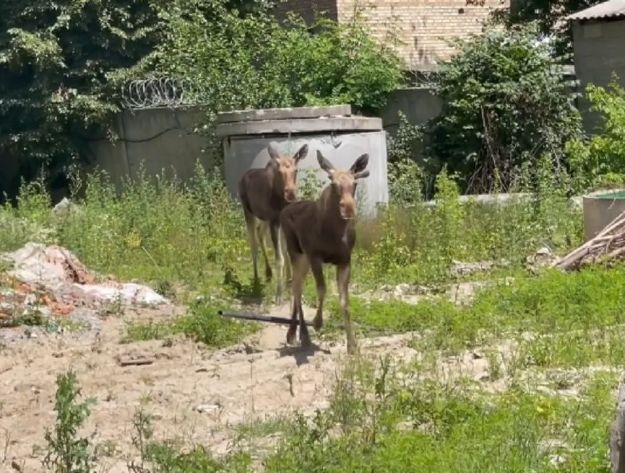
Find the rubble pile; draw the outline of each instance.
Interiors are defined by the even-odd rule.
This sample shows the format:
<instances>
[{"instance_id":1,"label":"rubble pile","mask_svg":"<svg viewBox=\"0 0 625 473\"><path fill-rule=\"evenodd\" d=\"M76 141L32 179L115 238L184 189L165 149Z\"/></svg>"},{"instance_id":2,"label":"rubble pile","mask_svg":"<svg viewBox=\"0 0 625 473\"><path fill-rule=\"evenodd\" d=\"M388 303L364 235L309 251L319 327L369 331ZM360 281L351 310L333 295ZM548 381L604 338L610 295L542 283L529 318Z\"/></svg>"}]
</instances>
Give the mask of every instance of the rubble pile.
<instances>
[{"instance_id":1,"label":"rubble pile","mask_svg":"<svg viewBox=\"0 0 625 473\"><path fill-rule=\"evenodd\" d=\"M112 304L123 306L160 305L170 303L167 299L158 294L149 287L133 283L122 283L111 279L103 280L84 266L73 253L62 247L54 245L48 246L36 243L29 243L13 253L2 254L1 258L9 270L0 275L0 326L13 325L33 313L58 316L69 316L77 307L98 310L108 307Z\"/></svg>"}]
</instances>

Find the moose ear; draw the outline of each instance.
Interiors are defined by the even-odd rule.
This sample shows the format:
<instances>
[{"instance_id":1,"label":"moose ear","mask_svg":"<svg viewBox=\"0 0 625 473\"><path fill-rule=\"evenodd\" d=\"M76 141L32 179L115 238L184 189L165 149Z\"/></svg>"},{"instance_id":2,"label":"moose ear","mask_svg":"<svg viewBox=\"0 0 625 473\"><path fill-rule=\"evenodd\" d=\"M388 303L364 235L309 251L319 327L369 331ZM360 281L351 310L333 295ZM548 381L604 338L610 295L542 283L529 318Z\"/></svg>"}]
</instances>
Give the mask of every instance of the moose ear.
<instances>
[{"instance_id":1,"label":"moose ear","mask_svg":"<svg viewBox=\"0 0 625 473\"><path fill-rule=\"evenodd\" d=\"M365 178L369 176L370 174L371 173L367 170L360 172L354 174L354 178L357 179Z\"/></svg>"},{"instance_id":2,"label":"moose ear","mask_svg":"<svg viewBox=\"0 0 625 473\"><path fill-rule=\"evenodd\" d=\"M277 151L274 143L270 143L268 146L268 151L269 155L272 160L276 160L279 158L279 154Z\"/></svg>"},{"instance_id":3,"label":"moose ear","mask_svg":"<svg viewBox=\"0 0 625 473\"><path fill-rule=\"evenodd\" d=\"M308 145L304 144L297 152L293 157L293 159L297 162L305 158L308 154Z\"/></svg>"},{"instance_id":4,"label":"moose ear","mask_svg":"<svg viewBox=\"0 0 625 473\"><path fill-rule=\"evenodd\" d=\"M369 155L367 154L363 154L356 160L350 169L350 172L354 175L355 175L364 171L368 164ZM362 176L365 177L367 176Z\"/></svg>"},{"instance_id":5,"label":"moose ear","mask_svg":"<svg viewBox=\"0 0 625 473\"><path fill-rule=\"evenodd\" d=\"M331 177L334 172L334 168L332 164L324 157L323 156L320 151L317 151L317 157L320 167Z\"/></svg>"}]
</instances>

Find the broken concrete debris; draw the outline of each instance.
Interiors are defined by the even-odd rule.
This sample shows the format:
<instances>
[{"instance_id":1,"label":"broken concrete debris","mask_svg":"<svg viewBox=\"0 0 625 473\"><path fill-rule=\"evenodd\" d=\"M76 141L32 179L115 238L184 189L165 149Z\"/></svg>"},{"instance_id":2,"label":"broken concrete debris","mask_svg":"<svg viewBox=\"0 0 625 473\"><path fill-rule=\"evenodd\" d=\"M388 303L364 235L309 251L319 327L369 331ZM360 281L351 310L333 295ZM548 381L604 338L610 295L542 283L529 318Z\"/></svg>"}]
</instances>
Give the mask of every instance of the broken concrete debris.
<instances>
[{"instance_id":1,"label":"broken concrete debris","mask_svg":"<svg viewBox=\"0 0 625 473\"><path fill-rule=\"evenodd\" d=\"M147 286L134 283L123 283L110 279L100 281L99 277L80 262L74 254L61 246L40 244L31 242L14 252L0 255L9 270L0 274L0 326L16 325L30 316L66 316L72 313L78 308L102 309L115 303L121 306L154 305L169 304L168 300Z\"/></svg>"}]
</instances>

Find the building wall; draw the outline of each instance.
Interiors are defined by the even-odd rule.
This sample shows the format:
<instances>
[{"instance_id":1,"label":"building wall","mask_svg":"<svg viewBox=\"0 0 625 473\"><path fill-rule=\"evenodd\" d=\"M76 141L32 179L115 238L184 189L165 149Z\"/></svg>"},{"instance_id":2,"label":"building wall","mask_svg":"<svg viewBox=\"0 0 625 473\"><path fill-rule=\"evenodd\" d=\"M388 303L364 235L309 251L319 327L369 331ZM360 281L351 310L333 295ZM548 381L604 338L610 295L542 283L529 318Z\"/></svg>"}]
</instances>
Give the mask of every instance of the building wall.
<instances>
[{"instance_id":1,"label":"building wall","mask_svg":"<svg viewBox=\"0 0 625 473\"><path fill-rule=\"evenodd\" d=\"M286 18L287 14L291 12L295 13L301 16L307 23L311 23L314 19L316 13L323 13L327 17L334 20L337 20L337 4L336 0L281 0L276 6L274 10L277 17L282 19Z\"/></svg>"},{"instance_id":2,"label":"building wall","mask_svg":"<svg viewBox=\"0 0 625 473\"><path fill-rule=\"evenodd\" d=\"M579 22L573 25L575 66L577 79L580 83L580 88L583 92L588 84L593 83L600 86L607 86L611 81L613 73L619 75L619 84L625 88L625 19L616 21L605 21ZM600 122L598 115L590 112L588 102L582 97L580 104L586 130L592 133Z\"/></svg>"},{"instance_id":3,"label":"building wall","mask_svg":"<svg viewBox=\"0 0 625 473\"><path fill-rule=\"evenodd\" d=\"M190 179L194 174L196 164L198 161L208 170L213 164L204 151L208 143L206 137L195 131L204 111L199 108L155 108L133 111L127 110L117 114L115 129L121 140L114 143L106 140L92 142L90 148L90 159L93 165L108 172L114 183L119 187L125 177L138 177L141 167L149 175L157 175L163 172L169 177L175 176L183 181Z\"/></svg>"},{"instance_id":4,"label":"building wall","mask_svg":"<svg viewBox=\"0 0 625 473\"><path fill-rule=\"evenodd\" d=\"M289 0L279 6L276 11L279 16L284 16L286 11L294 11L301 14L309 21L312 17L313 5L318 5L329 11L331 17L341 22L348 22L357 10L362 12L363 21L367 24L375 38L386 44L392 44L391 35L400 43L395 46L397 51L406 64L407 68L413 70L428 70L438 63L449 58L454 52L453 47L447 44L448 40L457 37L465 37L472 33L480 34L484 24L495 9L509 8L510 0L334 0Z\"/></svg>"}]
</instances>

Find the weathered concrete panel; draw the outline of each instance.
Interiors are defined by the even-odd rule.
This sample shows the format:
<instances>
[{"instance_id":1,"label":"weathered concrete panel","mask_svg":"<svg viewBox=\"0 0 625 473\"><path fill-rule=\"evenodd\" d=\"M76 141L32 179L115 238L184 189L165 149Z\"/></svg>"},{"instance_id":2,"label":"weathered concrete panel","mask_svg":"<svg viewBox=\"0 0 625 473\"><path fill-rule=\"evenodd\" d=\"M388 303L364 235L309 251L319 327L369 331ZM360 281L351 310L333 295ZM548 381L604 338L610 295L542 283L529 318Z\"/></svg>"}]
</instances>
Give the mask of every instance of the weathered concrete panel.
<instances>
[{"instance_id":1,"label":"weathered concrete panel","mask_svg":"<svg viewBox=\"0 0 625 473\"><path fill-rule=\"evenodd\" d=\"M121 139L113 143L102 139L91 144L92 164L107 171L115 183L119 185L125 176L136 177L142 164L147 175L156 175L163 171L170 177L175 175L184 181L193 176L195 165L198 160L206 167L210 166L211 162L203 151L207 144L207 139L195 130L202 113L201 109L153 109L126 111L117 116L116 130Z\"/></svg>"},{"instance_id":2,"label":"weathered concrete panel","mask_svg":"<svg viewBox=\"0 0 625 473\"><path fill-rule=\"evenodd\" d=\"M359 185L359 206L364 215L373 215L378 203L388 203L386 136L384 131L360 133L356 132L337 134L333 137L323 134L317 134L295 137L290 140L286 137L267 137L263 136L235 137L224 140L224 153L226 184L231 194L237 198L237 184L243 173L249 169L265 167L269 160L267 148L270 142L277 142L281 153L294 153L306 143L309 147L309 154L300 164L300 169L316 169L319 181L324 184L328 182L327 175L319 167L316 156L317 149L338 168L349 168L360 155L368 153L370 157L369 162L370 177L363 179Z\"/></svg>"},{"instance_id":3,"label":"weathered concrete panel","mask_svg":"<svg viewBox=\"0 0 625 473\"><path fill-rule=\"evenodd\" d=\"M331 106L302 107L290 108L279 108L250 110L232 111L219 113L217 119L217 123L224 123L244 121L273 120L303 118L316 118L326 116L348 116L352 113L350 105L335 105Z\"/></svg>"},{"instance_id":4,"label":"weathered concrete panel","mask_svg":"<svg viewBox=\"0 0 625 473\"><path fill-rule=\"evenodd\" d=\"M583 93L590 82L604 87L611 82L614 73L618 74L620 86L625 86L625 20L617 21L597 21L577 22L573 24L575 67L576 74ZM600 123L600 115L589 111L590 103L583 97L580 101L580 108L584 121L584 128L591 133L596 132L597 127Z\"/></svg>"},{"instance_id":5,"label":"weathered concrete panel","mask_svg":"<svg viewBox=\"0 0 625 473\"><path fill-rule=\"evenodd\" d=\"M390 94L387 104L382 113L382 117L384 128L388 131L393 132L399 127L399 112L403 113L411 124L416 125L421 125L436 117L441 113L443 105L443 99L436 95L431 88L424 87L422 88L409 88L396 90Z\"/></svg>"},{"instance_id":6,"label":"weathered concrete panel","mask_svg":"<svg viewBox=\"0 0 625 473\"><path fill-rule=\"evenodd\" d=\"M326 117L306 119L297 118L291 119L252 121L247 121L217 124L216 131L217 136L253 135L277 133L303 133L329 131L346 131L350 130L365 131L373 131L382 129L382 120L378 118L353 116L349 117Z\"/></svg>"}]
</instances>

